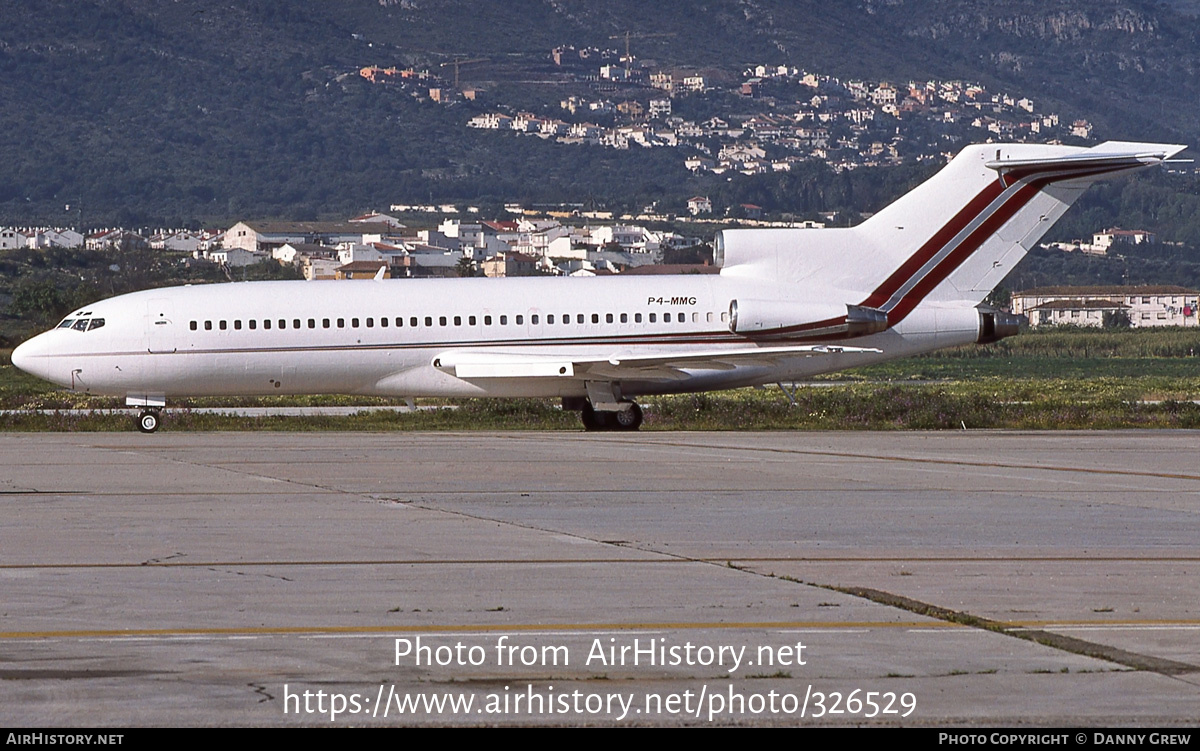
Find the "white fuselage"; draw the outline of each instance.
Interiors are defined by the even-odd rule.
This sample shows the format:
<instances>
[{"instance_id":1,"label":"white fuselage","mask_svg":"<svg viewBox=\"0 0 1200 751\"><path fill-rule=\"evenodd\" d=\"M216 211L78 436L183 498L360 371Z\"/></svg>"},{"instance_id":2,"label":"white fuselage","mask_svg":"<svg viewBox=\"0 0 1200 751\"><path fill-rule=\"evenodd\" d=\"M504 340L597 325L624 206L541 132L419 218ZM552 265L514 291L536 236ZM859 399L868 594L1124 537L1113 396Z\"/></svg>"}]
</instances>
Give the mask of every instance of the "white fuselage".
<instances>
[{"instance_id":1,"label":"white fuselage","mask_svg":"<svg viewBox=\"0 0 1200 751\"><path fill-rule=\"evenodd\" d=\"M585 396L584 381L570 378L464 380L432 366L438 355L449 350L528 355L623 357L645 353L677 353L753 347L752 340L729 331L729 302L740 297L769 297L786 292L767 282L694 274L669 276L226 283L150 290L113 298L81 309L66 320L104 319L104 326L87 330L63 326L35 337L13 354L16 365L67 388L92 394L172 396L347 393L403 396ZM751 364L724 370L699 370L675 381L622 382L624 395L679 392L771 383L976 340L978 315L973 308L963 308L948 328L947 314L910 315L901 325L880 334L852 340L855 346L881 348L884 353L794 357L776 365Z\"/></svg>"},{"instance_id":2,"label":"white fuselage","mask_svg":"<svg viewBox=\"0 0 1200 751\"><path fill-rule=\"evenodd\" d=\"M30 340L13 351L13 364L63 386L88 393L125 395L128 403L159 407L171 396L345 393L402 396L562 396L640 421L630 399L639 395L707 390L783 381L1014 333L1011 321L1002 333L981 302L1092 181L1160 163L1185 148L1181 145L1109 142L1091 148L1022 144L969 146L937 174L855 228L723 230L714 243L722 273L664 276L229 283L143 291L96 303L69 316L60 327Z\"/></svg>"}]
</instances>

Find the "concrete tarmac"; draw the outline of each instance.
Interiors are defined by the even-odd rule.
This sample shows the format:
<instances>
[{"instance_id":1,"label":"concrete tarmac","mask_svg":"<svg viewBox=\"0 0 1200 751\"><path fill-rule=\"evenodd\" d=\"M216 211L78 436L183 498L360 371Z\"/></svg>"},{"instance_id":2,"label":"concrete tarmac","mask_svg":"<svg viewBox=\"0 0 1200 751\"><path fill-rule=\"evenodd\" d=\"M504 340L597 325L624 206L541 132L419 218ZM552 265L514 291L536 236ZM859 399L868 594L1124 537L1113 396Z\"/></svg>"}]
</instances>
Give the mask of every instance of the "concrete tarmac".
<instances>
[{"instance_id":1,"label":"concrete tarmac","mask_svg":"<svg viewBox=\"0 0 1200 751\"><path fill-rule=\"evenodd\" d=\"M518 724L1065 726L1195 725L1200 690L1200 432L683 433L171 433L169 424L158 434L0 434L0 726Z\"/></svg>"}]
</instances>

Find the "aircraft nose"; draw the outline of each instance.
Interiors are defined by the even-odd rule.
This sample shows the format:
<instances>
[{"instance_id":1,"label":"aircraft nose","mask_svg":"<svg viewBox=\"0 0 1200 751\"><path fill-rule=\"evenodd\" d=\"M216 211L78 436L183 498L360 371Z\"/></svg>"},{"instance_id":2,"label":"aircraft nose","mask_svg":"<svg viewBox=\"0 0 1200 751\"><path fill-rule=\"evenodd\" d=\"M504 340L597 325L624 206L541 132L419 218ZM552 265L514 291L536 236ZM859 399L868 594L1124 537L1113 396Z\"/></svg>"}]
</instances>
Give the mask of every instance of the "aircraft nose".
<instances>
[{"instance_id":1,"label":"aircraft nose","mask_svg":"<svg viewBox=\"0 0 1200 751\"><path fill-rule=\"evenodd\" d=\"M42 343L38 341L42 336L39 335L19 345L11 354L11 362L16 368L36 376L44 377L44 363L40 362L45 358L39 358L38 354L43 350Z\"/></svg>"},{"instance_id":2,"label":"aircraft nose","mask_svg":"<svg viewBox=\"0 0 1200 751\"><path fill-rule=\"evenodd\" d=\"M29 364L31 357L29 343L27 342L18 346L11 354L11 361L14 366L23 371L29 372Z\"/></svg>"}]
</instances>

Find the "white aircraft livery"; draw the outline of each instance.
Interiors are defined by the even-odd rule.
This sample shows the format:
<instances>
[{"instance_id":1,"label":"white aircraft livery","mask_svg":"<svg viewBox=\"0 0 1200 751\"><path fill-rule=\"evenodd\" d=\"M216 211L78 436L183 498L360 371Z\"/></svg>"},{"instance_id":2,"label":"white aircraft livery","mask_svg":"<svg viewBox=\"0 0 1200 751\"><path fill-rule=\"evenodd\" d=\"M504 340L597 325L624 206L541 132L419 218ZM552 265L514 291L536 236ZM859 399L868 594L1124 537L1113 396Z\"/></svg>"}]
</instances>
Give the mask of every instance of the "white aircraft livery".
<instances>
[{"instance_id":1,"label":"white aircraft livery","mask_svg":"<svg viewBox=\"0 0 1200 751\"><path fill-rule=\"evenodd\" d=\"M969 146L933 177L856 227L822 229L741 229L718 232L714 251L720 274L626 277L248 282L155 289L115 297L85 307L13 351L14 366L77 392L122 396L142 409L138 424L145 433L157 429L166 399L187 396L339 393L407 397L560 397L564 408L578 410L587 429L637 429L643 418L635 397L769 384L973 342L987 343L1017 332L1016 318L984 305L984 299L1092 181L1167 161L1186 147L1168 144L1108 142L1090 148L1023 144Z\"/></svg>"}]
</instances>

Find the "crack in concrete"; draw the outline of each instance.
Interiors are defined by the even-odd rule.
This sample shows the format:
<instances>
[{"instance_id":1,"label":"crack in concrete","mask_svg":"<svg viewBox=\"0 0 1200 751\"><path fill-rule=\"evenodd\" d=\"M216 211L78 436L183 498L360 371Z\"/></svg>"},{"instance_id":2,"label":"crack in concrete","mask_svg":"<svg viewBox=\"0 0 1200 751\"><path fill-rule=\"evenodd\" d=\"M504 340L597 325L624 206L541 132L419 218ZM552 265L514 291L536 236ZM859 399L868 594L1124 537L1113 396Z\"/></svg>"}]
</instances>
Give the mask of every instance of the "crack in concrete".
<instances>
[{"instance_id":1,"label":"crack in concrete","mask_svg":"<svg viewBox=\"0 0 1200 751\"><path fill-rule=\"evenodd\" d=\"M1160 673L1169 677L1200 672L1200 667L1190 664L1133 652L1106 645L1042 630L1011 625L879 590L862 587L847 587L813 584L821 587L940 620L989 631L1036 643L1063 651L1115 663L1132 669Z\"/></svg>"}]
</instances>

